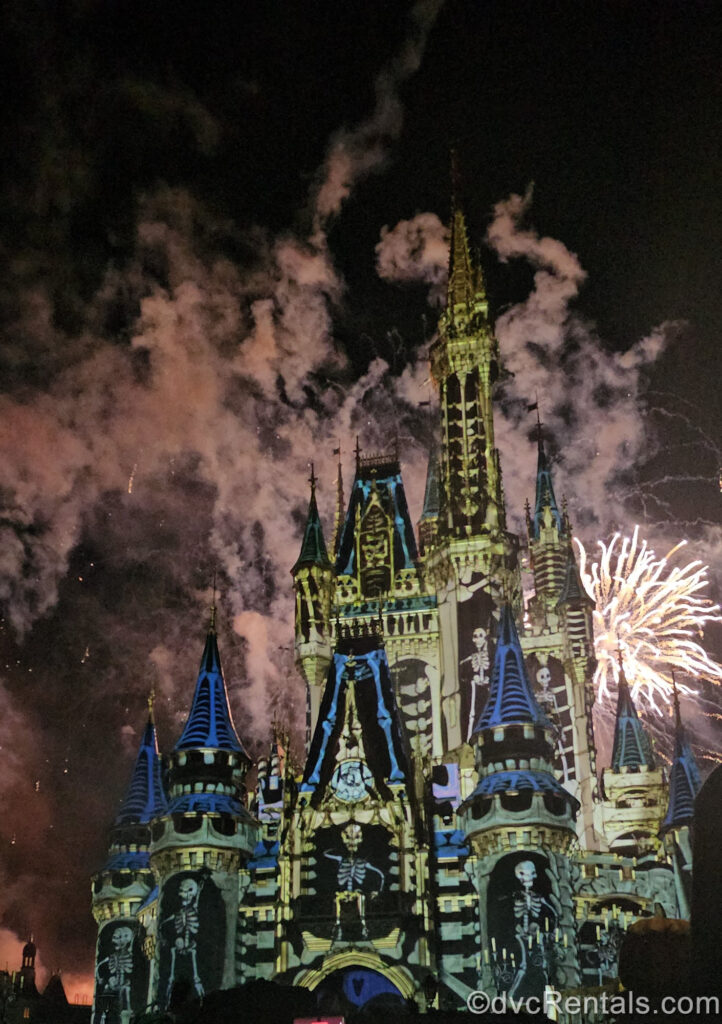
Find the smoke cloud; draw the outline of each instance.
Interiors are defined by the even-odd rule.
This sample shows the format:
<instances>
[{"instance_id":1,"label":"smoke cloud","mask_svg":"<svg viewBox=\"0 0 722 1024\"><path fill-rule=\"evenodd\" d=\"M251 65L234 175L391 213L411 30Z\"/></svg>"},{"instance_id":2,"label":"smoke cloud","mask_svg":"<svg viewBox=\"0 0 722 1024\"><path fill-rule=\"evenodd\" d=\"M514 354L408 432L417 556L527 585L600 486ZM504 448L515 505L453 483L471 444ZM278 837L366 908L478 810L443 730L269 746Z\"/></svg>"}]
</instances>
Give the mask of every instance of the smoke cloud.
<instances>
[{"instance_id":1,"label":"smoke cloud","mask_svg":"<svg viewBox=\"0 0 722 1024\"><path fill-rule=\"evenodd\" d=\"M401 220L392 230L385 226L381 229L381 239L376 248L376 267L379 277L387 281L400 284L418 282L429 286L428 297L430 305L440 305L443 301L448 272L449 230L434 213L422 213L410 220Z\"/></svg>"},{"instance_id":2,"label":"smoke cloud","mask_svg":"<svg viewBox=\"0 0 722 1024\"><path fill-rule=\"evenodd\" d=\"M354 129L342 129L332 138L321 174L313 205L317 227L322 226L338 213L356 183L371 173L378 172L385 164L391 143L400 135L403 124L403 106L399 92L400 88L420 67L429 34L443 5L443 0L417 0L410 12L411 31L400 52L384 67L375 80L376 103L372 114Z\"/></svg>"},{"instance_id":3,"label":"smoke cloud","mask_svg":"<svg viewBox=\"0 0 722 1024\"><path fill-rule=\"evenodd\" d=\"M0 402L0 457L3 463L0 527L0 594L5 616L0 625L4 671L0 684L0 798L4 811L0 824L3 945L11 969L31 931L47 964L89 969L95 929L87 907L90 874L102 866L109 827L128 782L149 691L155 689L160 747L166 751L176 741L188 712L217 572L219 643L238 731L254 756L265 750L273 717L290 727L299 750L304 727L305 692L293 666L293 600L289 570L298 556L308 501L310 463L314 461L327 540L331 537L338 439L349 449L357 433L365 450L387 450L390 436L403 442L411 472L423 478L427 439L417 405L423 394L421 364L395 378L378 358L356 380L334 335L334 318L344 300L345 284L334 263L324 228L361 177L381 167L403 121L399 88L416 71L441 2L422 0L412 8L410 36L376 81L376 108L360 126L337 133L311 191L311 230L276 233L258 226L242 229L216 214L186 187L159 185L138 198L133 246L124 261L112 261L84 306L73 311L82 329L68 328L33 253L26 256L20 285L4 330L4 363L11 368ZM192 96L138 87L131 96L164 117L180 103L201 152L210 153L222 127ZM84 979L69 977L71 997ZM343 458L348 480L351 462L348 449ZM423 479L409 495L418 502Z\"/></svg>"}]
</instances>

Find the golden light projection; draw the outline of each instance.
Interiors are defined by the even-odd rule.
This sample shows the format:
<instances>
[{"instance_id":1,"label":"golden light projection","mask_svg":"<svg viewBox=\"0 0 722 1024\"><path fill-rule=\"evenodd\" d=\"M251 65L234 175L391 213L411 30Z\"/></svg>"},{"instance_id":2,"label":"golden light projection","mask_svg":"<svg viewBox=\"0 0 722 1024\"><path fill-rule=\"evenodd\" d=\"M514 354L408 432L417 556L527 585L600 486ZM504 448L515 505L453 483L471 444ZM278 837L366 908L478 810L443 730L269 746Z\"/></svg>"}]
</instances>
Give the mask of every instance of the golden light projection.
<instances>
[{"instance_id":1,"label":"golden light projection","mask_svg":"<svg viewBox=\"0 0 722 1024\"><path fill-rule=\"evenodd\" d=\"M679 681L679 676L722 682L722 666L711 658L700 643L706 623L721 622L720 607L704 595L709 585L708 567L698 560L683 565L673 564L674 558L687 542L683 540L659 559L636 527L631 537L615 534L608 545L600 541L601 558L593 563L580 540L575 538L579 556L581 577L588 594L597 602L594 614L595 653L598 663L594 679L598 700L610 696L610 686L619 682L619 651L625 674L634 698L641 697L653 709L661 713L660 705L672 700L672 671L678 673L678 690L694 694L694 687Z\"/></svg>"}]
</instances>

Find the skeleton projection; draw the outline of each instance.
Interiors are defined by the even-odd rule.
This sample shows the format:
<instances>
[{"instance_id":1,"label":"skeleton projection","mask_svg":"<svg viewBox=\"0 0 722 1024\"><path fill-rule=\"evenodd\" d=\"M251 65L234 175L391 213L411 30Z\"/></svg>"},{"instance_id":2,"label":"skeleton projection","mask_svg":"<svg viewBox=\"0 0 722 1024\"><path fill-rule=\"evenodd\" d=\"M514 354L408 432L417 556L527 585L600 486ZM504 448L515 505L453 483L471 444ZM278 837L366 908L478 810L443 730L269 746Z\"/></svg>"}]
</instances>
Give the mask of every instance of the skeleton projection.
<instances>
[{"instance_id":1,"label":"skeleton projection","mask_svg":"<svg viewBox=\"0 0 722 1024\"><path fill-rule=\"evenodd\" d=\"M131 1010L131 987L133 968L133 948L134 933L131 927L124 925L115 928L112 935L113 953L98 962L96 970L99 992L106 996L116 996L119 1010ZM106 1020L108 1010L104 1010L101 1019L101 1024Z\"/></svg>"},{"instance_id":2,"label":"skeleton projection","mask_svg":"<svg viewBox=\"0 0 722 1024\"><path fill-rule=\"evenodd\" d=\"M172 941L170 969L166 996L169 1001L181 959L190 963L193 985L196 993L200 998L205 994L198 970L198 961L197 938L199 930L199 921L198 902L202 886L192 878L187 878L180 882L178 892L180 899L180 908L162 923L173 923L174 937Z\"/></svg>"},{"instance_id":3,"label":"skeleton projection","mask_svg":"<svg viewBox=\"0 0 722 1024\"><path fill-rule=\"evenodd\" d=\"M335 904L336 916L333 937L335 942L342 937L341 913L342 904L352 902L356 904L361 924L361 935L364 940L369 938L365 915L366 893L370 892L374 894L382 892L385 880L383 872L370 863L367 859L358 856L358 851L363 839L362 826L355 822L349 822L341 832L342 840L347 852L345 856L328 851L324 853L324 857L337 862L337 883Z\"/></svg>"},{"instance_id":4,"label":"skeleton projection","mask_svg":"<svg viewBox=\"0 0 722 1024\"><path fill-rule=\"evenodd\" d=\"M515 932L520 952L515 976L509 992L512 997L532 994L531 973L538 972L547 982L547 938L556 926L557 916L554 909L547 899L533 889L538 875L536 864L530 860L519 861L514 870L515 875L521 886L513 894L513 910L515 922Z\"/></svg>"},{"instance_id":5,"label":"skeleton projection","mask_svg":"<svg viewBox=\"0 0 722 1024\"><path fill-rule=\"evenodd\" d=\"M477 718L482 709L481 704L481 696L484 687L488 686L489 678L488 673L490 662L487 631L482 627L477 627L473 630L472 639L475 650L470 656L462 660L460 664L463 672L469 679L470 689L470 705L466 733L466 740L469 741L475 726Z\"/></svg>"},{"instance_id":6,"label":"skeleton projection","mask_svg":"<svg viewBox=\"0 0 722 1024\"><path fill-rule=\"evenodd\" d=\"M544 664L536 671L536 680L541 689L537 694L537 700L554 727L554 734L557 752L565 783L569 781L569 766L562 738L562 731L558 724L559 718L559 711L557 699L551 687L552 679L551 669Z\"/></svg>"}]
</instances>

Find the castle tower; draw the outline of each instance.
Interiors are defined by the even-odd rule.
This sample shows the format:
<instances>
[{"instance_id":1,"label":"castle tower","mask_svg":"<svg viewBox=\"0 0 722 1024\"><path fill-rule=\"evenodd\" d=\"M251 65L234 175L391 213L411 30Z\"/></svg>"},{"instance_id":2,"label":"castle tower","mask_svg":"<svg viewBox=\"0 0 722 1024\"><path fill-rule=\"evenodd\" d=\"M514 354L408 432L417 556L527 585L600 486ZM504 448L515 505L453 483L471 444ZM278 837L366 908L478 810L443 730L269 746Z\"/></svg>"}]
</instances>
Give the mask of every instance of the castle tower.
<instances>
[{"instance_id":1,"label":"castle tower","mask_svg":"<svg viewBox=\"0 0 722 1024\"><path fill-rule=\"evenodd\" d=\"M438 337L430 351L432 374L440 390L442 415L441 476L442 509L439 528L445 536L460 539L504 529L505 518L498 453L495 449L491 389L498 375L498 347L488 316L488 303L480 265L472 255L468 241L465 216L459 204L453 200L447 305L439 320Z\"/></svg>"},{"instance_id":2,"label":"castle tower","mask_svg":"<svg viewBox=\"0 0 722 1024\"><path fill-rule=\"evenodd\" d=\"M36 981L36 964L37 948L31 935L29 941L23 946L21 965L17 982L19 990L24 996L32 996L37 994Z\"/></svg>"},{"instance_id":3,"label":"castle tower","mask_svg":"<svg viewBox=\"0 0 722 1024\"><path fill-rule=\"evenodd\" d=\"M442 751L452 750L470 740L477 715L489 690L489 645L493 611L507 598L520 609L520 580L517 554L519 541L506 531L506 518L498 452L495 446L491 390L499 374L499 349L489 320L487 299L481 268L469 245L464 212L455 198L452 202L451 237L447 305L438 323L438 335L430 350L431 372L440 392L441 430L438 476L438 507L431 530L424 529L424 575L437 597L442 660L440 722Z\"/></svg>"},{"instance_id":4,"label":"castle tower","mask_svg":"<svg viewBox=\"0 0 722 1024\"><path fill-rule=\"evenodd\" d=\"M333 570L327 552L316 500L316 481L312 468L310 500L303 540L299 557L292 570L296 600L295 609L295 641L296 663L307 684L307 746L316 720L325 678L332 657L331 620L331 603L333 587Z\"/></svg>"},{"instance_id":5,"label":"castle tower","mask_svg":"<svg viewBox=\"0 0 722 1024\"><path fill-rule=\"evenodd\" d=\"M592 710L595 698L593 682L594 668L593 601L585 592L574 555L571 526L566 509L560 510L555 494L551 466L544 446L541 424L538 420L538 450L535 499L533 513L527 504L527 535L535 592L527 606L529 629L522 642L528 653L527 668L537 684L536 696L555 728L555 766L561 773L564 784L582 805L578 831L582 847L593 848L597 839L595 809L599 797L597 784Z\"/></svg>"},{"instance_id":6,"label":"castle tower","mask_svg":"<svg viewBox=\"0 0 722 1024\"><path fill-rule=\"evenodd\" d=\"M701 786L699 771L681 719L679 700L675 684L674 691L675 734L673 759L669 775L669 796L666 814L659 831L663 838L665 850L673 865L678 907L678 916L688 918L690 914L691 899L692 843L691 831L694 812L694 803Z\"/></svg>"},{"instance_id":7,"label":"castle tower","mask_svg":"<svg viewBox=\"0 0 722 1024\"><path fill-rule=\"evenodd\" d=\"M611 766L603 771L603 782L605 795L604 812L604 834L611 851L636 857L659 849L658 833L665 805L666 795L662 771L657 765L647 733L638 715L624 671L620 655L620 668L615 726Z\"/></svg>"},{"instance_id":8,"label":"castle tower","mask_svg":"<svg viewBox=\"0 0 722 1024\"><path fill-rule=\"evenodd\" d=\"M551 613L555 612L564 582L569 548L571 541L568 521L561 514L555 497L551 472L543 441L540 422L538 420L538 449L535 502L533 516L528 505L526 511L527 533L531 566L534 578L535 596L528 608L533 619L542 621Z\"/></svg>"},{"instance_id":9,"label":"castle tower","mask_svg":"<svg viewBox=\"0 0 722 1024\"><path fill-rule=\"evenodd\" d=\"M181 986L187 994L201 997L204 993L235 985L235 955L240 871L256 847L258 828L245 806L244 780L250 761L238 737L231 716L213 617L203 652L191 710L184 729L168 760L168 811L153 820L150 862L158 882L157 910L155 915L154 954L151 994L159 1004L166 1007L175 986Z\"/></svg>"},{"instance_id":10,"label":"castle tower","mask_svg":"<svg viewBox=\"0 0 722 1024\"><path fill-rule=\"evenodd\" d=\"M163 783L151 697L149 701L148 718L141 740L129 787L111 831L109 856L105 866L93 879L92 910L99 929L96 949L93 1018L95 1024L125 1024L133 1013L140 1013L147 1005L148 979L145 932L136 915L153 889L154 881L150 865L151 821L168 810Z\"/></svg>"},{"instance_id":11,"label":"castle tower","mask_svg":"<svg viewBox=\"0 0 722 1024\"><path fill-rule=\"evenodd\" d=\"M423 819L405 749L387 658L378 629L359 625L341 628L303 777L281 849L281 925L277 972L282 978L318 991L320 1002L341 989L349 1002L360 1005L376 994L393 993L404 998L418 995L432 967L432 947L427 909L429 880L428 849L422 837Z\"/></svg>"},{"instance_id":12,"label":"castle tower","mask_svg":"<svg viewBox=\"0 0 722 1024\"><path fill-rule=\"evenodd\" d=\"M412 751L423 756L431 752L442 754L439 638L435 596L427 592L419 567L419 558L397 455L378 454L363 456L357 446L355 476L337 550L335 608L341 630L356 623L360 628L373 629L380 620L385 640L385 648L403 721L408 733Z\"/></svg>"},{"instance_id":13,"label":"castle tower","mask_svg":"<svg viewBox=\"0 0 722 1024\"><path fill-rule=\"evenodd\" d=\"M556 779L552 766L552 726L533 695L510 605L501 608L489 697L474 732L478 775L478 786L459 809L459 822L472 848L466 867L478 896L479 944L478 985L488 992L506 991L515 998L541 996L547 984L562 990L579 984L570 851L576 839L575 818L579 804Z\"/></svg>"}]
</instances>

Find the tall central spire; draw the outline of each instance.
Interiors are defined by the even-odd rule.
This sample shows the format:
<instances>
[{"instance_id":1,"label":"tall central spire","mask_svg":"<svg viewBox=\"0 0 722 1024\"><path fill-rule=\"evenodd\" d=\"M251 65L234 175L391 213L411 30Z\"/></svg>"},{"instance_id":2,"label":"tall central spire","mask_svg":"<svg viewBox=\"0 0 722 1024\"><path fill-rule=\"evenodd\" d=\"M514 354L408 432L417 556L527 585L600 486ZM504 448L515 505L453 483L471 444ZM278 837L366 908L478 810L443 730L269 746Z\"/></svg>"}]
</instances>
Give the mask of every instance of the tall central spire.
<instances>
[{"instance_id":1,"label":"tall central spire","mask_svg":"<svg viewBox=\"0 0 722 1024\"><path fill-rule=\"evenodd\" d=\"M454 174L450 231L449 273L446 308L439 318L438 335L430 350L432 375L439 386L442 413L441 478L442 511L439 521L439 533L452 537L467 538L504 527L504 510L498 454L495 448L491 389L498 375L498 346L489 322L487 297L480 264L469 244L465 214L458 196L458 174Z\"/></svg>"}]
</instances>

